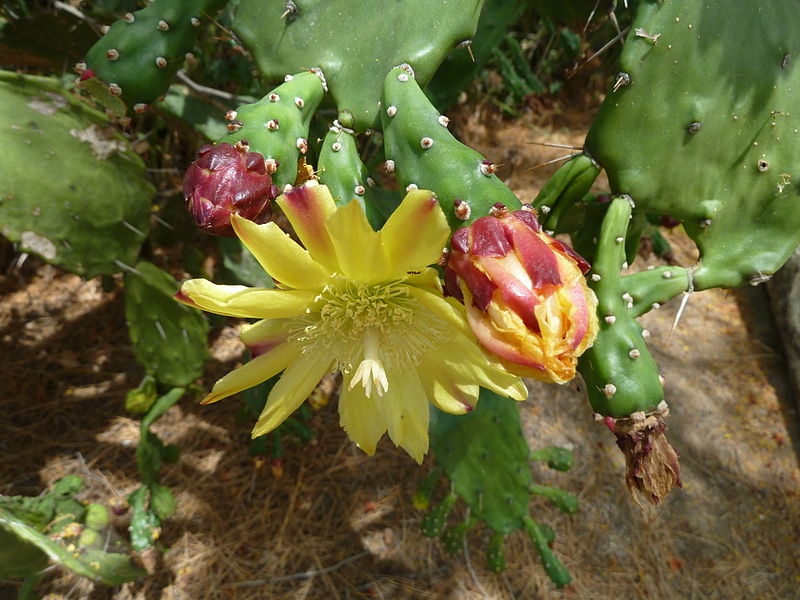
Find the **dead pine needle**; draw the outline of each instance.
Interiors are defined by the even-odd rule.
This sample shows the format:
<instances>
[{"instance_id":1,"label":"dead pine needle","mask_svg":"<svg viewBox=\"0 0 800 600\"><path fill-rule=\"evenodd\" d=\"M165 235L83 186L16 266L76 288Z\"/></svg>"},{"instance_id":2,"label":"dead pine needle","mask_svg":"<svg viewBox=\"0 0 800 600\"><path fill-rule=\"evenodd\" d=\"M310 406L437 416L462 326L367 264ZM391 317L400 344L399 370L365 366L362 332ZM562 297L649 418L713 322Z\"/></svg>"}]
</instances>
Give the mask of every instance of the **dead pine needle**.
<instances>
[{"instance_id":1,"label":"dead pine needle","mask_svg":"<svg viewBox=\"0 0 800 600\"><path fill-rule=\"evenodd\" d=\"M328 567L320 569L313 569L288 575L262 579L237 582L229 584L225 587L231 588L246 587L253 587L286 581L303 581L318 576L327 574L335 571L345 565L370 555L370 551L364 551L344 559Z\"/></svg>"}]
</instances>

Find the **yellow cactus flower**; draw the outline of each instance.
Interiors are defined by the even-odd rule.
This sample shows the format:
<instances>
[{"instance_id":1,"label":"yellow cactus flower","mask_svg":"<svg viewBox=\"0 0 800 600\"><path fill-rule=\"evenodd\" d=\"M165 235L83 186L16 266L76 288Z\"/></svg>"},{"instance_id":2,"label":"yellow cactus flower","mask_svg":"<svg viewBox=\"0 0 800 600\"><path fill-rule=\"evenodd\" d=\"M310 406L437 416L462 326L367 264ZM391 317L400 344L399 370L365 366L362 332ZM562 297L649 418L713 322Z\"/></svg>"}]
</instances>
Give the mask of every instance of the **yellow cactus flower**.
<instances>
[{"instance_id":1,"label":"yellow cactus flower","mask_svg":"<svg viewBox=\"0 0 800 600\"><path fill-rule=\"evenodd\" d=\"M339 370L344 375L339 402L340 424L360 448L371 455L384 432L420 463L428 448L429 401L444 411L457 414L473 409L481 386L520 401L528 395L522 380L489 362L466 323L463 307L452 298L444 298L436 270L428 266L437 261L450 233L444 214L430 191L411 191L378 233L369 226L362 206L355 201L337 209L327 188L310 181L305 186L292 189L277 199L304 247L296 243L273 223L259 225L233 214L231 220L234 231L276 283L277 289L217 285L203 279L188 280L175 297L180 301L216 314L261 319L243 329L241 337L254 358L219 380L203 402L212 403L256 385L283 371L252 433L255 438L274 429L298 408L325 374Z\"/></svg>"}]
</instances>

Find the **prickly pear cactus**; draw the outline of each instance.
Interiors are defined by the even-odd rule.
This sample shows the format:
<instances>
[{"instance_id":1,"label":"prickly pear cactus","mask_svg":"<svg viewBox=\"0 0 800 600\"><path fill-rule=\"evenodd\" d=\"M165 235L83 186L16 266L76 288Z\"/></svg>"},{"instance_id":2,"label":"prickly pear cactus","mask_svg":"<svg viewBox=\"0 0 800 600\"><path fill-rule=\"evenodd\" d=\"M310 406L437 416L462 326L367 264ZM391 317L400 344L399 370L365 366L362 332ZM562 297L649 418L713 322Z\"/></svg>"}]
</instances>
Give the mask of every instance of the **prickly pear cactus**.
<instances>
[{"instance_id":1,"label":"prickly pear cactus","mask_svg":"<svg viewBox=\"0 0 800 600\"><path fill-rule=\"evenodd\" d=\"M431 445L435 452L437 463L451 482L451 493L427 515L423 522L423 532L430 537L443 536L444 548L451 552L460 551L466 533L481 520L494 532L487 553L488 564L493 570L501 571L505 564L502 548L505 536L521 528L528 533L542 556L543 564L554 583L560 588L570 582L570 575L548 547L552 542L551 534L545 549L540 548L539 527L529 516L530 495L540 495L549 499L561 510L571 515L578 510L578 499L566 491L533 483L529 460L543 460L554 469L565 470L572 466L571 455L564 449L548 448L532 454L522 432L518 406L515 402L481 389L481 396L475 410L469 414L456 416L434 410L431 422ZM469 508L469 518L450 527L445 526L459 496ZM423 490L429 498L432 485L428 480Z\"/></svg>"},{"instance_id":2,"label":"prickly pear cactus","mask_svg":"<svg viewBox=\"0 0 800 600\"><path fill-rule=\"evenodd\" d=\"M390 68L404 62L411 64L423 85L429 81L444 58L452 49L470 40L476 30L483 0L406 0L402 2L376 2L368 0L307 0L303 2L264 2L260 0L241 0L233 26L234 30L248 48L265 78L275 80L286 74L313 67L320 67L327 76L333 98L340 114L349 114L353 122L343 124L361 131L376 125L383 78Z\"/></svg>"},{"instance_id":3,"label":"prickly pear cactus","mask_svg":"<svg viewBox=\"0 0 800 600\"><path fill-rule=\"evenodd\" d=\"M434 107L426 97L415 77L415 71L407 65L401 65L390 70L385 79L381 116L383 127L387 171L395 171L400 186L434 190L448 220L450 227L454 230L488 214L493 205L499 202L514 211L521 206L513 192L494 174L495 166L474 150L460 143L447 129L449 120Z\"/></svg>"},{"instance_id":4,"label":"prickly pear cactus","mask_svg":"<svg viewBox=\"0 0 800 600\"><path fill-rule=\"evenodd\" d=\"M100 550L98 542L109 521L108 510L103 506L95 503L85 507L73 497L82 490L83 480L75 475L68 475L57 482L51 491L38 497L0 496L0 579L35 576L50 563L61 564L79 575L110 585L117 585L143 577L147 572L132 564L127 553Z\"/></svg>"},{"instance_id":5,"label":"prickly pear cactus","mask_svg":"<svg viewBox=\"0 0 800 600\"><path fill-rule=\"evenodd\" d=\"M649 0L642 2L620 58L620 72L585 142L590 155L606 169L613 193L630 195L638 211L670 215L680 220L700 250L701 257L692 274L693 290L760 282L779 269L800 241L800 167L796 158L800 152L800 113L796 109L800 78L800 31L796 26L796 7L793 2L743 3L735 1Z\"/></svg>"},{"instance_id":6,"label":"prickly pear cactus","mask_svg":"<svg viewBox=\"0 0 800 600\"><path fill-rule=\"evenodd\" d=\"M150 203L154 190L145 178L144 164L132 150L129 142L109 127L108 119L65 91L55 79L18 75L0 70L0 232L25 250L37 254L45 260L87 277L118 272L134 262L149 229Z\"/></svg>"},{"instance_id":7,"label":"prickly pear cactus","mask_svg":"<svg viewBox=\"0 0 800 600\"><path fill-rule=\"evenodd\" d=\"M226 117L229 133L219 139L217 143L244 144L251 151L260 153L267 161L267 172L272 175L274 184L281 188L287 184L293 184L297 176L297 159L308 151L309 124L326 90L325 75L318 69L314 69L286 76L284 83L271 91L256 103L245 105L227 113Z\"/></svg>"},{"instance_id":8,"label":"prickly pear cactus","mask_svg":"<svg viewBox=\"0 0 800 600\"><path fill-rule=\"evenodd\" d=\"M227 4L227 0L160 0L132 13L128 13L121 19L113 24L104 36L88 52L85 61L76 67L84 82L97 77L106 87L108 94L120 98L137 112L146 111L149 104L165 93L176 72L183 65L186 53L193 49L202 20L213 15Z\"/></svg>"},{"instance_id":9,"label":"prickly pear cactus","mask_svg":"<svg viewBox=\"0 0 800 600\"><path fill-rule=\"evenodd\" d=\"M140 261L131 272L125 274L125 309L129 332L137 361L161 383L174 386L184 386L201 376L208 353L206 349L208 324L204 316L197 310L175 302L173 296L180 285L169 275L149 262Z\"/></svg>"}]
</instances>

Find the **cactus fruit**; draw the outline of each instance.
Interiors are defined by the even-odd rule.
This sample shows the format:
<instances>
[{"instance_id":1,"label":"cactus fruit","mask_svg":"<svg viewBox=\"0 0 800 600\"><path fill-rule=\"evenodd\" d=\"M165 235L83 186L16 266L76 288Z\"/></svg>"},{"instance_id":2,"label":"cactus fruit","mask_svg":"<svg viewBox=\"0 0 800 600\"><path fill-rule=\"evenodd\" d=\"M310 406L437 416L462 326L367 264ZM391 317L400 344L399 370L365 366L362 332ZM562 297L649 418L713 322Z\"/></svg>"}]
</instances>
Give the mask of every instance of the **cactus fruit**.
<instances>
[{"instance_id":1,"label":"cactus fruit","mask_svg":"<svg viewBox=\"0 0 800 600\"><path fill-rule=\"evenodd\" d=\"M236 236L230 224L230 215L234 213L259 224L267 222L272 216L271 203L279 191L267 169L264 157L256 152L248 152L240 142L236 146L223 142L216 145L205 145L198 152L199 158L191 164L184 177L183 192L188 210L197 227L215 235L230 237Z\"/></svg>"},{"instance_id":2,"label":"cactus fruit","mask_svg":"<svg viewBox=\"0 0 800 600\"><path fill-rule=\"evenodd\" d=\"M261 154L266 162L266 172L272 176L273 183L281 190L288 184L295 184L298 174L297 160L308 150L309 123L327 88L324 75L318 68L292 75L287 75L284 83L274 89L257 102L241 106L225 115L229 133L218 140L218 144L226 143L240 147L245 151ZM232 194L239 194L237 188Z\"/></svg>"},{"instance_id":3,"label":"cactus fruit","mask_svg":"<svg viewBox=\"0 0 800 600\"><path fill-rule=\"evenodd\" d=\"M12 241L19 243L21 250L37 254L46 261L63 267L85 277L119 272L134 263L149 229L150 201L155 191L145 178L144 163L132 150L129 142L110 127L107 118L64 90L56 79L20 75L0 71L0 122L5 124L0 131L0 232Z\"/></svg>"},{"instance_id":4,"label":"cactus fruit","mask_svg":"<svg viewBox=\"0 0 800 600\"><path fill-rule=\"evenodd\" d=\"M411 186L434 191L453 231L472 222L477 218L488 215L494 204L499 203L511 210L518 210L522 205L511 190L494 174L495 166L474 150L460 143L446 128L449 120L430 103L415 78L415 73L407 64L391 69L385 79L382 106L382 118L387 169L395 171L400 186L407 189Z\"/></svg>"},{"instance_id":5,"label":"cactus fruit","mask_svg":"<svg viewBox=\"0 0 800 600\"><path fill-rule=\"evenodd\" d=\"M376 125L383 78L390 68L404 61L411 63L423 85L429 81L446 55L454 48L473 37L481 11L483 0L411 0L377 3L367 0L307 0L301 3L264 2L260 0L242 0L232 27L253 56L262 74L268 79L276 79L288 73L314 66L321 67L328 77L333 99L340 113L347 112L352 114L354 130L363 131ZM380 18L376 20L376 10L379 6Z\"/></svg>"},{"instance_id":6,"label":"cactus fruit","mask_svg":"<svg viewBox=\"0 0 800 600\"><path fill-rule=\"evenodd\" d=\"M125 312L130 337L137 360L161 383L174 386L184 386L201 376L208 354L206 348L208 324L203 315L195 309L177 304L172 298L179 285L170 275L149 262L141 261L125 276Z\"/></svg>"},{"instance_id":7,"label":"cactus fruit","mask_svg":"<svg viewBox=\"0 0 800 600\"><path fill-rule=\"evenodd\" d=\"M146 110L147 105L164 94L174 76L185 60L185 55L193 49L202 19L213 14L227 4L227 0L160 0L132 13L128 13L121 19L113 24L107 32L88 52L84 61L76 67L83 82L96 78L104 83L108 92L115 97L121 97L128 106L139 112Z\"/></svg>"},{"instance_id":8,"label":"cactus fruit","mask_svg":"<svg viewBox=\"0 0 800 600\"><path fill-rule=\"evenodd\" d=\"M642 1L621 55L619 84L608 94L585 142L589 153L606 169L613 193L631 195L638 211L669 215L680 220L700 251L700 259L693 273L692 290L762 282L778 269L800 242L800 211L795 209L800 197L800 171L796 158L800 150L800 113L794 110L800 81L800 63L793 55L800 42L793 3L741 3L734 0L720 0L711 3L688 0L652 1Z\"/></svg>"}]
</instances>

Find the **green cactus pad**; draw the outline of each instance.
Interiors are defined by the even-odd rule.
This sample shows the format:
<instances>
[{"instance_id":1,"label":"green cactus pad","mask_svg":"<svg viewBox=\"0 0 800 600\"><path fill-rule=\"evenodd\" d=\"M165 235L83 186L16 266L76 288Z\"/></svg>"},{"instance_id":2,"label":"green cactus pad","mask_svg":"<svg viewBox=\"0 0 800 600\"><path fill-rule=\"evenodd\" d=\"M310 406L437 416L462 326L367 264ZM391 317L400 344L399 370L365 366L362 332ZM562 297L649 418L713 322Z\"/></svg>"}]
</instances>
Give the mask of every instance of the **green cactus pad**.
<instances>
[{"instance_id":1,"label":"green cactus pad","mask_svg":"<svg viewBox=\"0 0 800 600\"><path fill-rule=\"evenodd\" d=\"M579 358L579 370L585 382L589 399L594 411L604 416L626 417L637 411L650 411L656 408L665 396L659 378L658 367L648 350L643 338L641 325L635 320L633 297L623 287L620 271L625 260L625 237L631 214L631 203L627 197L616 197L607 210L597 242L597 249L589 282L598 299L599 332L594 344Z\"/></svg>"},{"instance_id":2,"label":"green cactus pad","mask_svg":"<svg viewBox=\"0 0 800 600\"><path fill-rule=\"evenodd\" d=\"M98 514L94 504L85 509L74 497L83 488L83 480L75 475L69 475L56 482L52 490L42 496L32 497L17 496L0 498L0 579L32 576L41 571L49 562L61 564L82 576L111 585L117 585L140 578L146 574L144 570L133 565L127 555L107 552L93 548L91 544L81 544L81 539L89 543L87 532L97 533L95 529L83 527L79 523L86 517L96 523ZM77 548L69 548L69 544L78 544ZM67 526L75 530L68 533Z\"/></svg>"},{"instance_id":3,"label":"green cactus pad","mask_svg":"<svg viewBox=\"0 0 800 600\"><path fill-rule=\"evenodd\" d=\"M391 69L385 79L382 113L386 161L391 161L401 187L412 185L435 192L453 230L469 224L480 216L486 216L493 205L499 202L516 211L521 205L515 194L494 174L494 166L477 152L459 142L447 129L447 120L428 100L415 79L414 72L406 65ZM462 201L461 213L455 209L456 200Z\"/></svg>"},{"instance_id":4,"label":"green cactus pad","mask_svg":"<svg viewBox=\"0 0 800 600\"><path fill-rule=\"evenodd\" d=\"M286 185L296 183L298 158L307 150L310 121L325 92L324 75L316 70L286 76L286 81L255 103L243 105L227 114L229 133L219 139L219 143L235 144L240 141L247 141L251 151L261 153L265 159L277 160L277 171L272 175L274 184L281 188Z\"/></svg>"},{"instance_id":5,"label":"green cactus pad","mask_svg":"<svg viewBox=\"0 0 800 600\"><path fill-rule=\"evenodd\" d=\"M518 407L515 401L500 397L486 390L481 390L480 399L474 411L464 415L451 415L437 411L431 427L431 445L436 454L436 460L453 483L454 490L470 507L471 515L484 521L495 531L507 534L521 527L522 518L528 515L529 489L533 479L528 464L529 448L522 432Z\"/></svg>"},{"instance_id":6,"label":"green cactus pad","mask_svg":"<svg viewBox=\"0 0 800 600\"><path fill-rule=\"evenodd\" d=\"M530 456L530 460L546 462L549 468L563 472L570 470L574 465L574 457L572 453L565 448L554 446L548 446L531 452Z\"/></svg>"},{"instance_id":7,"label":"green cactus pad","mask_svg":"<svg viewBox=\"0 0 800 600\"><path fill-rule=\"evenodd\" d=\"M609 92L585 143L590 154L606 169L613 192L631 195L639 211L670 215L680 220L700 250L700 262L694 274L694 289L735 286L765 279L781 266L800 241L800 162L800 111L796 111L800 80L800 36L794 2L759 3L718 0L713 2L648 0L642 3L622 52L617 90Z\"/></svg>"},{"instance_id":8,"label":"green cactus pad","mask_svg":"<svg viewBox=\"0 0 800 600\"><path fill-rule=\"evenodd\" d=\"M108 85L108 91L114 96L122 98L128 106L141 110L137 105L148 104L164 94L178 69L183 65L186 53L193 49L202 20L226 5L228 0L160 0L115 22L108 31L87 53L85 64L99 80Z\"/></svg>"},{"instance_id":9,"label":"green cactus pad","mask_svg":"<svg viewBox=\"0 0 800 600\"><path fill-rule=\"evenodd\" d=\"M447 519L454 507L458 497L455 493L451 493L445 497L441 503L429 511L423 519L422 526L422 530L424 535L432 538L440 536L444 530Z\"/></svg>"},{"instance_id":10,"label":"green cactus pad","mask_svg":"<svg viewBox=\"0 0 800 600\"><path fill-rule=\"evenodd\" d=\"M129 142L110 127L106 117L63 90L56 79L26 76L0 71L0 229L0 233L19 244L21 250L35 253L47 261L86 277L117 272L134 263L149 228L150 200L155 192L146 180L144 164L132 150Z\"/></svg>"},{"instance_id":11,"label":"green cactus pad","mask_svg":"<svg viewBox=\"0 0 800 600\"><path fill-rule=\"evenodd\" d=\"M137 360L144 366L145 370L163 384L174 386L187 385L202 374L208 354L206 348L208 323L200 311L176 302L173 297L180 286L170 275L149 262L141 261L125 276L125 310L129 333Z\"/></svg>"},{"instance_id":12,"label":"green cactus pad","mask_svg":"<svg viewBox=\"0 0 800 600\"><path fill-rule=\"evenodd\" d=\"M507 565L504 550L506 536L499 533L494 533L490 539L487 546L487 565L490 570L496 573L500 573L505 571Z\"/></svg>"},{"instance_id":13,"label":"green cactus pad","mask_svg":"<svg viewBox=\"0 0 800 600\"><path fill-rule=\"evenodd\" d=\"M390 215L382 213L373 193L375 185L359 155L354 135L344 128L333 126L324 139L319 153L318 174L321 183L327 186L337 205L344 205L355 199L362 205L371 226L378 231Z\"/></svg>"},{"instance_id":14,"label":"green cactus pad","mask_svg":"<svg viewBox=\"0 0 800 600\"><path fill-rule=\"evenodd\" d=\"M455 47L473 36L481 13L482 0L409 0L378 3L366 0L308 0L296 3L297 12L286 12L286 3L257 0L242 0L232 27L251 52L262 74L268 79L276 80L286 73L314 67L321 67L328 78L332 96L340 113L346 111L352 115L355 129L361 131L376 125L383 78L390 68L404 62L411 63L423 85L429 81L446 55Z\"/></svg>"}]
</instances>

